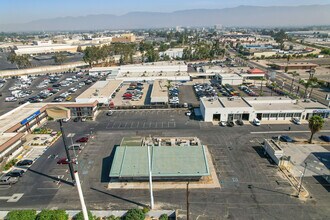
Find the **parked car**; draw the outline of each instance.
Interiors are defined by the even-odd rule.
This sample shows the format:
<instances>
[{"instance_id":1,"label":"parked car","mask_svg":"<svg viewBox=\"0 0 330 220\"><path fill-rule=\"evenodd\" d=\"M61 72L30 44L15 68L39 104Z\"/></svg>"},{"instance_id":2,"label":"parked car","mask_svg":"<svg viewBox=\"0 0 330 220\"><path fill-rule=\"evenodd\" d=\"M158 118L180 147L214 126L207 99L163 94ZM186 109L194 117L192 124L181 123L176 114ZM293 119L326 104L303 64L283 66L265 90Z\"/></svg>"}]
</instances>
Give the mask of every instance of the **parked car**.
<instances>
[{"instance_id":1,"label":"parked car","mask_svg":"<svg viewBox=\"0 0 330 220\"><path fill-rule=\"evenodd\" d=\"M236 124L241 126L244 125L243 121L240 119L239 118L236 122Z\"/></svg>"},{"instance_id":2,"label":"parked car","mask_svg":"<svg viewBox=\"0 0 330 220\"><path fill-rule=\"evenodd\" d=\"M112 109L111 111L110 109L106 114L107 116L111 116L113 113Z\"/></svg>"},{"instance_id":3,"label":"parked car","mask_svg":"<svg viewBox=\"0 0 330 220\"><path fill-rule=\"evenodd\" d=\"M261 124L259 120L260 119L255 118L253 121L253 124L256 126L260 126Z\"/></svg>"},{"instance_id":4,"label":"parked car","mask_svg":"<svg viewBox=\"0 0 330 220\"><path fill-rule=\"evenodd\" d=\"M86 120L86 118L84 117L80 119L82 120L80 121L85 122Z\"/></svg>"},{"instance_id":5,"label":"parked car","mask_svg":"<svg viewBox=\"0 0 330 220\"><path fill-rule=\"evenodd\" d=\"M77 117L72 120L75 122L79 122L80 118L78 117Z\"/></svg>"},{"instance_id":6,"label":"parked car","mask_svg":"<svg viewBox=\"0 0 330 220\"><path fill-rule=\"evenodd\" d=\"M22 177L25 172L24 170L15 169L11 171L6 174L6 176L15 177Z\"/></svg>"},{"instance_id":7,"label":"parked car","mask_svg":"<svg viewBox=\"0 0 330 220\"><path fill-rule=\"evenodd\" d=\"M234 127L234 122L232 121L228 121L227 124L228 127Z\"/></svg>"},{"instance_id":8,"label":"parked car","mask_svg":"<svg viewBox=\"0 0 330 220\"><path fill-rule=\"evenodd\" d=\"M227 122L223 121L222 121L218 123L220 124L219 125L223 127L227 126Z\"/></svg>"},{"instance_id":9,"label":"parked car","mask_svg":"<svg viewBox=\"0 0 330 220\"><path fill-rule=\"evenodd\" d=\"M298 118L293 118L292 121L294 124L300 125L301 123L300 119Z\"/></svg>"},{"instance_id":10,"label":"parked car","mask_svg":"<svg viewBox=\"0 0 330 220\"><path fill-rule=\"evenodd\" d=\"M188 116L191 116L192 112L191 114L191 111L189 111L185 113L187 117Z\"/></svg>"},{"instance_id":11,"label":"parked car","mask_svg":"<svg viewBox=\"0 0 330 220\"><path fill-rule=\"evenodd\" d=\"M286 142L294 142L294 140L290 137L286 135L281 135L280 138L281 141Z\"/></svg>"},{"instance_id":12,"label":"parked car","mask_svg":"<svg viewBox=\"0 0 330 220\"><path fill-rule=\"evenodd\" d=\"M16 177L12 177L4 175L4 177L3 175L0 179L0 185L10 185L14 184L18 182L18 178Z\"/></svg>"},{"instance_id":13,"label":"parked car","mask_svg":"<svg viewBox=\"0 0 330 220\"><path fill-rule=\"evenodd\" d=\"M78 143L84 143L88 142L89 138L87 137L82 137L77 140L75 141Z\"/></svg>"},{"instance_id":14,"label":"parked car","mask_svg":"<svg viewBox=\"0 0 330 220\"><path fill-rule=\"evenodd\" d=\"M16 165L19 166L28 166L33 164L33 160L30 160L27 159L19 161Z\"/></svg>"},{"instance_id":15,"label":"parked car","mask_svg":"<svg viewBox=\"0 0 330 220\"><path fill-rule=\"evenodd\" d=\"M70 150L82 150L83 148L81 144L74 144L72 145L71 145L67 148Z\"/></svg>"},{"instance_id":16,"label":"parked car","mask_svg":"<svg viewBox=\"0 0 330 220\"><path fill-rule=\"evenodd\" d=\"M326 142L330 142L330 136L326 135L321 135L319 138L322 140Z\"/></svg>"},{"instance_id":17,"label":"parked car","mask_svg":"<svg viewBox=\"0 0 330 220\"><path fill-rule=\"evenodd\" d=\"M60 158L57 162L57 164L69 164L69 162L67 158ZM71 161L71 163L76 164L77 164L77 161L74 157Z\"/></svg>"}]
</instances>

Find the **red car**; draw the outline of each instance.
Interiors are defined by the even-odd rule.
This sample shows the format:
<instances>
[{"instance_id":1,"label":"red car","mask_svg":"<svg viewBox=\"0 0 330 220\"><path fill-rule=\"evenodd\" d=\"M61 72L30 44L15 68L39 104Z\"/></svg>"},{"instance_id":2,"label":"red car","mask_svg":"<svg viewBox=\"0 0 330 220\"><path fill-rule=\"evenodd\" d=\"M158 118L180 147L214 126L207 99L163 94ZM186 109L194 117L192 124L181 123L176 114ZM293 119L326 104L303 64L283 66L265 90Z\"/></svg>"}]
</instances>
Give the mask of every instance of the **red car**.
<instances>
[{"instance_id":1,"label":"red car","mask_svg":"<svg viewBox=\"0 0 330 220\"><path fill-rule=\"evenodd\" d=\"M69 164L69 162L67 158L62 158L58 160L57 163L58 164ZM72 159L72 163L77 164L77 163L76 159Z\"/></svg>"},{"instance_id":2,"label":"red car","mask_svg":"<svg viewBox=\"0 0 330 220\"><path fill-rule=\"evenodd\" d=\"M75 141L78 143L84 143L88 142L89 138L87 137L82 137L77 140Z\"/></svg>"}]
</instances>

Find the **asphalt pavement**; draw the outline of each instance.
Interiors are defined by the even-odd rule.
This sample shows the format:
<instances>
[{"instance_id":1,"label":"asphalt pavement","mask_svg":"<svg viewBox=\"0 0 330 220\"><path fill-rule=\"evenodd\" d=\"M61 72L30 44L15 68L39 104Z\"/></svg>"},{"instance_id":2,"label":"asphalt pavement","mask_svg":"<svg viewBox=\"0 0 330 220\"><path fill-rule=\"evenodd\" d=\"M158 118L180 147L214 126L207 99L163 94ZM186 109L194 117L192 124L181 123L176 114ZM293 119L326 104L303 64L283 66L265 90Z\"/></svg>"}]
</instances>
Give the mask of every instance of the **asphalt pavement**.
<instances>
[{"instance_id":1,"label":"asphalt pavement","mask_svg":"<svg viewBox=\"0 0 330 220\"><path fill-rule=\"evenodd\" d=\"M330 215L328 190L328 186L320 184L314 177L304 178L304 183L311 192L311 198L303 202L293 196L296 192L286 179L282 177L276 166L262 153L261 146L263 139L287 133L288 125L262 125L258 127L248 125L231 127L221 127L206 123L189 119L182 110L129 110L125 111L115 111L112 116L106 116L104 111L99 114L96 121L78 122L70 122L64 124L66 135L71 134L73 141L83 136L93 136L82 151L78 153L78 164L76 168L79 172L86 201L88 208L98 210L103 209L120 210L149 205L149 190L106 189L107 183L115 146L119 145L124 136L197 136L208 148L211 154L221 186L221 189L189 189L190 219L326 219ZM71 185L67 165L57 165L55 161L65 155L61 138L41 156L19 182L8 189L0 189L0 196L11 196L15 193L23 193L22 197L14 204L0 199L0 210L19 208L53 208L80 209L77 192ZM156 209L178 209L180 219L186 219L186 190L175 189L171 190L154 190ZM307 125L291 125L290 136L304 138L309 136ZM46 126L59 130L59 126L57 122L49 122ZM326 124L324 130L329 130L330 124ZM271 133L277 131L283 133Z\"/></svg>"}]
</instances>

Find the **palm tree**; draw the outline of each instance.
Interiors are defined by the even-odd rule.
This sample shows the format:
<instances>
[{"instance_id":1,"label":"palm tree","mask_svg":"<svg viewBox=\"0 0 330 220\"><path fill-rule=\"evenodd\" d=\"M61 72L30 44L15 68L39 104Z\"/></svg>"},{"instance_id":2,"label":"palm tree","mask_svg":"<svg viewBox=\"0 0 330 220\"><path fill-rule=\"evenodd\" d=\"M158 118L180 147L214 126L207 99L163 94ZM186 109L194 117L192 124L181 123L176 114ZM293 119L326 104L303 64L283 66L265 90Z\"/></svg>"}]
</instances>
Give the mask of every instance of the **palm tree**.
<instances>
[{"instance_id":1,"label":"palm tree","mask_svg":"<svg viewBox=\"0 0 330 220\"><path fill-rule=\"evenodd\" d=\"M298 74L295 70L292 74L292 80L290 88L290 94L292 92L294 80L296 76L299 76L299 72Z\"/></svg>"},{"instance_id":2,"label":"palm tree","mask_svg":"<svg viewBox=\"0 0 330 220\"><path fill-rule=\"evenodd\" d=\"M310 81L310 85L311 89L309 97L313 96L312 95L313 89L318 87L319 83L318 85L318 79L315 77L312 78L308 81Z\"/></svg>"},{"instance_id":3,"label":"palm tree","mask_svg":"<svg viewBox=\"0 0 330 220\"><path fill-rule=\"evenodd\" d=\"M307 89L311 86L311 82L309 79L308 81L303 83L304 88L305 86L304 98L307 98Z\"/></svg>"},{"instance_id":4,"label":"palm tree","mask_svg":"<svg viewBox=\"0 0 330 220\"><path fill-rule=\"evenodd\" d=\"M311 137L310 135L309 143L312 143L312 140L315 133L319 132L322 128L325 121L324 120L321 116L317 115L312 116L308 121L309 123L309 128L311 132Z\"/></svg>"}]
</instances>

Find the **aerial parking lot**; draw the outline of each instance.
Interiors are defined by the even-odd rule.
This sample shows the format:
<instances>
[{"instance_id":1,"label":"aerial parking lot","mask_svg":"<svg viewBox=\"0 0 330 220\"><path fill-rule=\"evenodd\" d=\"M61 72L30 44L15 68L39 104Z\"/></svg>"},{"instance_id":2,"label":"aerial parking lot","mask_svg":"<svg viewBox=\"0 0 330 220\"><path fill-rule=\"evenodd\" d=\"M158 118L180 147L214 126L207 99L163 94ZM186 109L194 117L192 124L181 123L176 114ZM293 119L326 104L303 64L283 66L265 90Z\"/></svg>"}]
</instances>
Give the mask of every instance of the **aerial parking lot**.
<instances>
[{"instance_id":1,"label":"aerial parking lot","mask_svg":"<svg viewBox=\"0 0 330 220\"><path fill-rule=\"evenodd\" d=\"M272 161L264 155L261 145L264 138L271 138L280 134L288 134L288 125L273 124L271 129L266 124L259 127L249 125L230 127L222 127L191 119L185 115L183 110L116 110L108 117L105 112L101 112L95 121L75 122L71 120L63 125L69 145L84 137L84 143L79 143L83 147L75 152L69 150L73 157L76 153L78 163L74 164L79 173L87 205L91 209L116 209L120 210L149 204L149 197L148 190L140 189L114 189L108 188L110 170L115 147L120 145L123 137L145 136L184 137L196 137L200 139L202 144L207 146L209 152L219 180L220 188L210 189L190 189L189 199L191 218L208 219L244 219L249 218L268 219L275 215L279 218L284 218L288 215L301 219L324 219L330 214L327 205L330 201L324 192L328 186L320 184L312 177L305 178L304 183L307 188L312 188L311 193L312 198L302 201L294 196L297 192ZM60 138L54 145L46 150L33 164L15 185L5 188L0 188L0 196L9 196L20 192L21 196L17 202L11 203L0 199L1 209L7 209L20 207L33 208L53 208L80 209L76 202L77 194L70 184L70 176L67 165L57 163L60 159L65 158L62 140ZM158 209L178 209L179 216L185 216L186 189L154 189L155 204ZM293 125L289 136L300 139L309 137L307 125ZM49 121L45 126L59 131L59 123ZM328 124L324 130L328 129Z\"/></svg>"},{"instance_id":2,"label":"aerial parking lot","mask_svg":"<svg viewBox=\"0 0 330 220\"><path fill-rule=\"evenodd\" d=\"M30 77L8 78L1 81L0 94L0 103L1 105L0 114L3 114L27 102L35 103L36 102L58 102L73 101L80 94L99 79L99 77L93 77L81 72L68 72L64 73L59 73L44 75L32 76Z\"/></svg>"}]
</instances>

